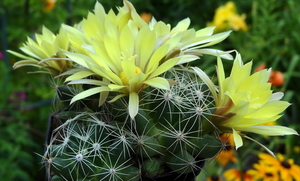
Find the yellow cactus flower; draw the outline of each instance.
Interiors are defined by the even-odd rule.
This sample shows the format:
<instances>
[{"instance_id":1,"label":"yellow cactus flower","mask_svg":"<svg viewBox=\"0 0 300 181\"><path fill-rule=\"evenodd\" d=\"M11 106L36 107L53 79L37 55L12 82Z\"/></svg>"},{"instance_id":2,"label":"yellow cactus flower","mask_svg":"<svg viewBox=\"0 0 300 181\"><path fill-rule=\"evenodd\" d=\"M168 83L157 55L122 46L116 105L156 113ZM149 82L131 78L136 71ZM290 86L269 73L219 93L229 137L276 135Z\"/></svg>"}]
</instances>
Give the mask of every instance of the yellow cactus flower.
<instances>
[{"instance_id":1,"label":"yellow cactus flower","mask_svg":"<svg viewBox=\"0 0 300 181\"><path fill-rule=\"evenodd\" d=\"M271 86L268 82L271 70L262 70L251 75L252 61L244 65L243 64L240 54L237 54L229 77L225 78L225 75L221 59L218 57L217 70L219 86L217 89L207 75L203 71L198 68L193 68L195 71L203 80L207 85L212 93L215 100L216 108L214 115L210 118L211 129L216 129L222 132L228 132L233 133L236 149L243 145L241 135L246 137L245 135L236 131L258 133L257 134L273 136L278 135L282 135L299 134L294 130L287 127L275 125L263 125L274 121L280 118L281 114L290 104L285 101L279 101L283 97L283 93L272 93Z\"/></svg>"},{"instance_id":2,"label":"yellow cactus flower","mask_svg":"<svg viewBox=\"0 0 300 181\"><path fill-rule=\"evenodd\" d=\"M118 9L120 13L116 14L111 11L106 15L101 4L97 3L95 9L95 14L90 13L87 19L82 21L79 28L70 27L65 25L63 27L67 32L71 44L76 53L65 53L66 57L85 68L65 73L64 75L71 74L66 80L71 84L90 84L99 86L82 92L73 97L71 103L94 94L100 93L99 106L103 104L107 98L109 92L120 92L112 101L116 100L124 96L129 96L128 110L131 118L133 119L138 112L139 106L139 92L143 89L149 86L168 90L170 85L168 80L159 76L176 65L186 63L198 59L201 54L221 55L223 58L232 59L230 53L212 49L203 48L215 44L223 40L229 35L230 31L213 35L213 27L206 28L196 31L193 29L188 29L190 22L188 18L181 21L172 29L169 25L162 22L151 21L148 25L139 15L130 2L124 0L124 7ZM97 80L85 78L92 75L96 76Z\"/></svg>"},{"instance_id":3,"label":"yellow cactus flower","mask_svg":"<svg viewBox=\"0 0 300 181\"><path fill-rule=\"evenodd\" d=\"M24 45L24 46L20 48L26 55L21 54L13 51L7 50L12 54L23 59L23 60L16 62L13 67L15 69L25 66L32 66L37 67L41 69L45 69L47 71L34 71L37 73L49 73L54 75L58 75L72 68L73 66L73 62L65 59L67 58L63 53L67 52L70 48L69 41L63 29L60 29L59 35L54 35L50 30L43 26L42 34L36 34L35 41L28 37L28 41ZM46 61L49 59L56 60L54 61Z\"/></svg>"}]
</instances>

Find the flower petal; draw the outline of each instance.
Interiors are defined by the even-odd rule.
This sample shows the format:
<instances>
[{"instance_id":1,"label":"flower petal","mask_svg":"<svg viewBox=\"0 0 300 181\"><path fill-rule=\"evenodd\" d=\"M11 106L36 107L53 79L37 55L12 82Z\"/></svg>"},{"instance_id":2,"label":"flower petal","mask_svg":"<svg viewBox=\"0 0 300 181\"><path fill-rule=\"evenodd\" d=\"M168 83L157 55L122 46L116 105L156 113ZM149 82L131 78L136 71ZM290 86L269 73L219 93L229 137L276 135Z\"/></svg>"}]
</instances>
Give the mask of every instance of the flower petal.
<instances>
[{"instance_id":1,"label":"flower petal","mask_svg":"<svg viewBox=\"0 0 300 181\"><path fill-rule=\"evenodd\" d=\"M284 93L280 92L276 92L275 94L274 92L269 100L269 102L276 101L277 101L281 100L284 95Z\"/></svg>"},{"instance_id":2,"label":"flower petal","mask_svg":"<svg viewBox=\"0 0 300 181\"><path fill-rule=\"evenodd\" d=\"M111 90L107 87L95 87L97 88L92 88L82 92L74 96L71 101L70 104L74 103L74 102L85 98L98 93L105 91L109 91Z\"/></svg>"},{"instance_id":3,"label":"flower petal","mask_svg":"<svg viewBox=\"0 0 300 181\"><path fill-rule=\"evenodd\" d=\"M66 56L70 58L70 60L71 60L82 66L86 68L89 68L86 62L88 61L89 62L93 62L91 58L85 55L77 53L64 53Z\"/></svg>"},{"instance_id":4,"label":"flower petal","mask_svg":"<svg viewBox=\"0 0 300 181\"><path fill-rule=\"evenodd\" d=\"M131 92L129 96L129 104L128 108L129 114L132 119L137 115L139 108L139 97L137 93L135 92Z\"/></svg>"},{"instance_id":5,"label":"flower petal","mask_svg":"<svg viewBox=\"0 0 300 181\"><path fill-rule=\"evenodd\" d=\"M215 27L207 27L202 29L201 29L196 32L196 36L198 37L203 36L211 36L213 34Z\"/></svg>"},{"instance_id":6,"label":"flower petal","mask_svg":"<svg viewBox=\"0 0 300 181\"><path fill-rule=\"evenodd\" d=\"M71 84L81 84L79 85L84 84L94 85L101 86L107 86L108 84L107 82L99 81L101 80L87 79L78 79L74 80L68 83L68 85Z\"/></svg>"},{"instance_id":7,"label":"flower petal","mask_svg":"<svg viewBox=\"0 0 300 181\"><path fill-rule=\"evenodd\" d=\"M220 33L210 36L206 39L202 41L198 42L198 44L203 44L204 45L197 46L197 48L207 47L208 46L216 44L222 41L228 37L231 32L232 31L226 31L228 32L224 32ZM207 43L205 44L202 43Z\"/></svg>"},{"instance_id":8,"label":"flower petal","mask_svg":"<svg viewBox=\"0 0 300 181\"><path fill-rule=\"evenodd\" d=\"M169 45L165 44L166 45L163 45L156 49L156 50L151 57L148 63L147 67L145 71L146 74L150 74L151 73L158 67L160 59L161 61L162 59L166 54L169 48Z\"/></svg>"},{"instance_id":9,"label":"flower petal","mask_svg":"<svg viewBox=\"0 0 300 181\"><path fill-rule=\"evenodd\" d=\"M153 87L155 87L161 89L169 90L170 89L169 80L168 82L165 78L159 77L154 77L156 78L149 79L143 82L144 83Z\"/></svg>"},{"instance_id":10,"label":"flower petal","mask_svg":"<svg viewBox=\"0 0 300 181\"><path fill-rule=\"evenodd\" d=\"M212 81L205 72L200 69L201 68L195 67L191 67L194 71L203 81L208 87L210 90L213 96L215 101L216 101L216 105L218 105L218 96L216 90L216 88L213 82Z\"/></svg>"},{"instance_id":11,"label":"flower petal","mask_svg":"<svg viewBox=\"0 0 300 181\"><path fill-rule=\"evenodd\" d=\"M149 77L150 78L155 77L167 71L176 65L176 64L179 60L181 58L177 57L175 58L173 58L168 60L159 66Z\"/></svg>"},{"instance_id":12,"label":"flower petal","mask_svg":"<svg viewBox=\"0 0 300 181\"><path fill-rule=\"evenodd\" d=\"M84 78L89 76L95 74L95 73L89 70L82 70L82 71L74 73L74 74L66 78L65 82L66 82L70 81Z\"/></svg>"},{"instance_id":13,"label":"flower petal","mask_svg":"<svg viewBox=\"0 0 300 181\"><path fill-rule=\"evenodd\" d=\"M272 125L268 126L255 126L249 127L242 129L241 127L240 131L243 131L255 133L263 135L273 136L284 135L290 135L294 134L295 135L299 135L296 130L287 127L275 125Z\"/></svg>"},{"instance_id":14,"label":"flower petal","mask_svg":"<svg viewBox=\"0 0 300 181\"><path fill-rule=\"evenodd\" d=\"M233 135L234 141L236 148L237 149L243 145L243 142L241 136L232 128Z\"/></svg>"}]
</instances>

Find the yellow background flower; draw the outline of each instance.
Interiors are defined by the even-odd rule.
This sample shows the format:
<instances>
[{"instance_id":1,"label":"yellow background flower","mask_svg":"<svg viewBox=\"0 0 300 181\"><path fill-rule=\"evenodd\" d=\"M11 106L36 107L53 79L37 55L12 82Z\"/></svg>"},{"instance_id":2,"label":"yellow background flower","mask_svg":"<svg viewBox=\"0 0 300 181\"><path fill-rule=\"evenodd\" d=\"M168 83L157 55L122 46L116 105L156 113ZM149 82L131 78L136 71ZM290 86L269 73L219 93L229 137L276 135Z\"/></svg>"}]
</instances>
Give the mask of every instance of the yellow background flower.
<instances>
[{"instance_id":1,"label":"yellow background flower","mask_svg":"<svg viewBox=\"0 0 300 181\"><path fill-rule=\"evenodd\" d=\"M225 176L226 181L255 181L253 177L249 174L247 173L249 172L243 173L239 171L241 170L235 169L228 169L230 170L226 170L223 174L224 178Z\"/></svg>"},{"instance_id":2,"label":"yellow background flower","mask_svg":"<svg viewBox=\"0 0 300 181\"><path fill-rule=\"evenodd\" d=\"M228 133L224 133L220 136L220 140L222 140L225 144L226 145L223 149L217 156L216 158L219 164L223 166L227 165L229 161L231 161L235 163L237 162L237 158L235 157L235 153L234 144L233 135Z\"/></svg>"},{"instance_id":3,"label":"yellow background flower","mask_svg":"<svg viewBox=\"0 0 300 181\"><path fill-rule=\"evenodd\" d=\"M280 174L280 178L284 181L293 181L294 178L296 181L300 181L300 166L295 164L293 159L286 159L282 154L278 153L276 158L268 154L262 153L261 153L258 155L260 159L260 163L263 164L267 165L270 169L276 170Z\"/></svg>"},{"instance_id":4,"label":"yellow background flower","mask_svg":"<svg viewBox=\"0 0 300 181\"><path fill-rule=\"evenodd\" d=\"M216 9L214 17L212 22L207 24L209 25L207 26L216 26L216 31L224 31L232 28L233 30L237 31L241 30L243 31L247 31L248 29L248 27L245 21L246 17L246 15L245 14L239 15L237 14L236 9L234 2L230 1L228 1L224 6L220 6L220 7Z\"/></svg>"},{"instance_id":5,"label":"yellow background flower","mask_svg":"<svg viewBox=\"0 0 300 181\"><path fill-rule=\"evenodd\" d=\"M255 164L253 165L254 169L249 170L248 173L253 176L254 179L259 180L261 179L263 181L277 181L279 180L279 176L277 170L274 169L264 164Z\"/></svg>"}]
</instances>

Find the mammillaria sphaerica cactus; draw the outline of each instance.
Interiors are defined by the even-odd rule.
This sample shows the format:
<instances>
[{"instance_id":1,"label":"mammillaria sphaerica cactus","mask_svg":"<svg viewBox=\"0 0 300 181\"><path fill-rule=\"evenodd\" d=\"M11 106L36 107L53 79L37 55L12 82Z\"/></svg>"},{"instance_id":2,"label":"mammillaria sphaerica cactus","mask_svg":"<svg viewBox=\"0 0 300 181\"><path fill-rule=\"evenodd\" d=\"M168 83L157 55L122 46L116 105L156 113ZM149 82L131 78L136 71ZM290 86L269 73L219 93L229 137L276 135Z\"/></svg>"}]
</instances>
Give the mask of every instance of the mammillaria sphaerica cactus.
<instances>
[{"instance_id":1,"label":"mammillaria sphaerica cactus","mask_svg":"<svg viewBox=\"0 0 300 181\"><path fill-rule=\"evenodd\" d=\"M99 180L117 181L140 180L175 171L179 175L193 172L200 169L200 163L217 155L227 145L217 138L220 133L233 133L237 148L242 146L242 136L248 138L242 131L270 135L298 134L292 129L281 126L261 126L279 118L281 114L290 104L281 100L283 93L272 93L271 84L267 83L270 71L264 70L251 75L251 63L243 65L240 54L236 53L235 59L229 54L235 51L224 51L207 48L224 40L231 32L213 34L214 26L198 30L188 29L190 21L188 18L181 21L174 27L154 19L147 23L141 18L129 1L124 0L124 6L119 8L116 15L112 10L106 13L101 4L96 2L94 13L89 13L86 19L75 26L62 25L59 34L55 35L44 26L42 34L37 34L35 40L29 39L21 49L26 55L10 51L11 53L24 59L16 63L13 67L36 66L58 79L55 103L60 106L59 111L52 115L51 132L44 155L52 180ZM188 67L190 61L206 61L198 58L204 54L218 56L218 65L217 69L219 86L216 86L200 67ZM226 79L221 59L234 59L231 75Z\"/></svg>"}]
</instances>

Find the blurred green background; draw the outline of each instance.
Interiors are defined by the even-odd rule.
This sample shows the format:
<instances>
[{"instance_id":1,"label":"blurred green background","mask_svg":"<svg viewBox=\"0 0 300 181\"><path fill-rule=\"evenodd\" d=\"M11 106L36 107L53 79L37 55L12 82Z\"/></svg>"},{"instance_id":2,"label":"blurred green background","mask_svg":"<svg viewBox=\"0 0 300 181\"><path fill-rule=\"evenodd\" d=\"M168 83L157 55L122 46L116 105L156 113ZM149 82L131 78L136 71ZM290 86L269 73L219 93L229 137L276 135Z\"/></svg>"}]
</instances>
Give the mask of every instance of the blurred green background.
<instances>
[{"instance_id":1,"label":"blurred green background","mask_svg":"<svg viewBox=\"0 0 300 181\"><path fill-rule=\"evenodd\" d=\"M0 100L0 178L4 181L16 181L45 180L45 172L42 158L38 155L43 153L49 114L53 112L51 101L53 94L53 81L45 75L33 74L26 74L35 68L24 68L13 71L12 66L18 59L6 53L8 49L20 52L19 48L28 36L33 38L35 33L40 33L43 25L56 33L62 23L73 25L86 16L88 11L92 11L96 0L58 0L52 4L46 0L24 0L20 1L10 0L1 0L0 5L1 26L0 65L0 85L1 89ZM300 0L255 0L241 1L233 1L236 5L237 13L246 15L246 23L249 31L233 31L228 39L215 47L224 50L235 49L240 52L245 62L253 60L254 68L264 63L273 70L282 72L284 79L284 85L273 87L276 91L281 91L285 93L284 99L292 103L280 121L281 124L295 128L299 131L299 118L300 98L299 92L300 84L300 64L299 60L300 46L300 18L299 14L300 6ZM215 10L228 1L223 0L177 0L131 0L139 13L145 12L150 13L157 19L175 26L177 22L187 17L191 19L191 28L199 29L206 27L209 22L213 21ZM271 147L291 156L299 163L300 157L294 148L300 146L295 137L286 137L275 143L270 143ZM214 75L216 58L207 56L195 64L212 76ZM115 11L117 6L122 6L122 0L99 0L107 11L112 7ZM231 61L224 62L226 70L231 69Z\"/></svg>"}]
</instances>

